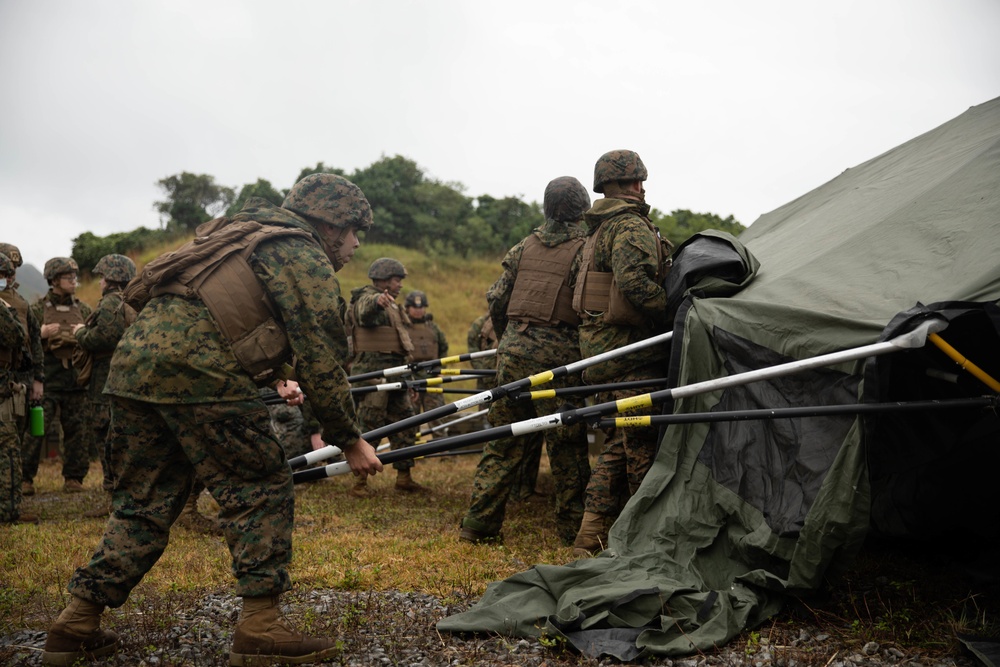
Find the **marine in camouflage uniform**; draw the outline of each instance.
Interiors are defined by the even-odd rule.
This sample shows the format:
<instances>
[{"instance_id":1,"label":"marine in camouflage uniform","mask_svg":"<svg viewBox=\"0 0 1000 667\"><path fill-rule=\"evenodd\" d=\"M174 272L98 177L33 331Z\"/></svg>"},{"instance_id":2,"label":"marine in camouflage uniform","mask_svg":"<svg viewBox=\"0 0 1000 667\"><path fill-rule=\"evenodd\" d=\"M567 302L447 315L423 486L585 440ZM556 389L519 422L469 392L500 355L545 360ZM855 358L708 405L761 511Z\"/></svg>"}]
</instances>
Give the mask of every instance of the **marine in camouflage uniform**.
<instances>
[{"instance_id":1,"label":"marine in camouflage uniform","mask_svg":"<svg viewBox=\"0 0 1000 667\"><path fill-rule=\"evenodd\" d=\"M488 312L473 320L467 335L467 349L469 353L490 349L496 349L499 343L499 338ZM473 369L497 370L497 357L495 356L470 360L470 364ZM496 386L493 378L483 376L477 380L477 387L481 392Z\"/></svg>"},{"instance_id":2,"label":"marine in camouflage uniform","mask_svg":"<svg viewBox=\"0 0 1000 667\"><path fill-rule=\"evenodd\" d=\"M492 322L503 332L498 345L498 386L580 360L577 327L579 319L572 309L572 295L581 262L584 230L578 223L591 201L579 180L563 176L548 183L544 198L545 223L509 251L503 261L504 272L487 293ZM470 507L462 523L460 539L476 543L498 538L514 481L520 476L529 438L509 437L487 443L476 470ZM558 534L568 544L573 542L583 514L583 499L590 472L585 428L582 423L549 432L545 439L555 487L555 515ZM575 408L584 406L581 400L552 398L534 401L504 398L490 405L490 421L495 427L561 411L567 403ZM577 377L555 379L547 388L555 389L579 384Z\"/></svg>"},{"instance_id":3,"label":"marine in camouflage uniform","mask_svg":"<svg viewBox=\"0 0 1000 667\"><path fill-rule=\"evenodd\" d=\"M584 215L589 235L575 304L581 311L580 350L584 358L643 340L666 330L666 294L662 283L669 268L669 243L661 238L648 217L650 207L644 200L647 171L638 155L632 151L618 150L604 154L595 164L594 191L605 195ZM603 548L608 530L629 496L633 495L652 464L657 448L657 428L651 426L616 430L608 435L591 476L587 491L585 516L574 545L576 555L584 555ZM586 368L583 379L590 384L634 381L662 377L666 370L669 349L662 344ZM592 303L583 283L601 277L586 271L598 272L611 281L611 297L602 303ZM599 403L642 394L643 389L618 391L598 396ZM653 414L652 407L629 412L633 415Z\"/></svg>"},{"instance_id":4,"label":"marine in camouflage uniform","mask_svg":"<svg viewBox=\"0 0 1000 667\"><path fill-rule=\"evenodd\" d=\"M448 354L449 345L443 330L434 322L432 314L426 312L429 302L425 293L417 289L408 293L404 302L404 306L410 322L409 332L414 348L412 359L415 362L427 361L441 358ZM443 392L411 391L410 397L416 411L425 412L444 405ZM437 375L433 370L425 369L412 374L413 379L424 379ZM437 426L442 420L434 420L428 426ZM437 432L443 436L447 436L447 429Z\"/></svg>"},{"instance_id":5,"label":"marine in camouflage uniform","mask_svg":"<svg viewBox=\"0 0 1000 667\"><path fill-rule=\"evenodd\" d=\"M18 381L28 389L27 397L30 402L40 404L43 398L45 377L44 372L44 358L39 323L26 300L17 290L16 271L24 263L18 247L8 243L0 243L0 253L7 255L14 267L7 279L7 284L0 292L0 297L15 309L18 319L27 332L30 364L15 374ZM27 410L18 428L19 438L23 446L23 438L27 437L28 417ZM34 495L35 491L31 482L22 482L22 493L27 496Z\"/></svg>"},{"instance_id":6,"label":"marine in camouflage uniform","mask_svg":"<svg viewBox=\"0 0 1000 667\"><path fill-rule=\"evenodd\" d=\"M30 307L34 316L41 326L45 383L42 405L44 412L44 427L46 435L55 433L55 422L60 423L63 432L62 453L64 491L83 492L82 482L89 470L91 441L87 426L88 415L90 410L87 387L78 385L77 378L78 373L71 361L78 344L73 332L75 327L82 324L92 312L90 306L76 298L78 267L73 258L58 257L47 260L43 273L50 286L49 292ZM22 445L23 480L30 486L37 474L46 436L27 435Z\"/></svg>"},{"instance_id":7,"label":"marine in camouflage uniform","mask_svg":"<svg viewBox=\"0 0 1000 667\"><path fill-rule=\"evenodd\" d=\"M85 655L98 656L114 651L118 636L98 627L104 606L120 606L167 546L170 527L179 514L196 479L204 483L218 503L243 610L233 638L230 662L240 664L258 654L263 665L285 659L297 662L321 660L337 650L335 641L299 635L280 617L278 595L288 589L294 505L292 473L283 451L271 433L267 409L259 397L258 386L272 383L286 399L299 387L274 378L289 360L323 427L327 441L341 448L354 474L374 474L382 468L371 446L361 438L343 365L347 347L343 305L334 271L350 259L358 245L356 230L371 225L371 209L359 188L340 176L314 173L293 186L281 208L253 197L236 216L204 224L196 241L155 261L164 278L149 287L150 298L115 349L105 391L112 396L110 444L113 468L117 476L112 512L103 538L89 563L76 571L68 586L73 599L49 629L42 663L68 664ZM229 270L208 273L203 263L189 276L169 281L167 270L201 243L213 244L217 238L221 252L236 247L221 264ZM224 336L235 320L222 314L226 307L243 315L250 332L228 341ZM275 342L273 349L237 344L246 340ZM192 296L187 286L208 275ZM149 264L143 277L155 275Z\"/></svg>"},{"instance_id":8,"label":"marine in camouflage uniform","mask_svg":"<svg viewBox=\"0 0 1000 667\"><path fill-rule=\"evenodd\" d=\"M355 357L352 366L352 374L362 374L403 365L412 361L413 346L407 330L409 323L408 317L395 301L407 272L401 262L391 258L378 258L371 263L368 274L373 283L352 290L351 312ZM365 432L414 416L415 412L407 391L365 393L357 403L358 418ZM411 471L414 464L411 458L392 463L397 473L395 489L406 492L426 491L424 487L413 481ZM417 429L410 428L390 436L390 449L397 450L415 444ZM358 479L351 491L352 495L363 498L372 495L362 479ZM372 380L367 384L377 384L382 380Z\"/></svg>"},{"instance_id":9,"label":"marine in camouflage uniform","mask_svg":"<svg viewBox=\"0 0 1000 667\"><path fill-rule=\"evenodd\" d=\"M26 387L19 381L18 374L31 365L28 353L28 338L16 307L0 297L0 523L38 523L38 516L21 512L22 488L20 450L21 444L19 434L26 410ZM6 254L0 253L0 291L6 291L6 282L13 279L15 268L14 264Z\"/></svg>"},{"instance_id":10,"label":"marine in camouflage uniform","mask_svg":"<svg viewBox=\"0 0 1000 667\"><path fill-rule=\"evenodd\" d=\"M74 334L80 349L87 354L78 355L78 359L89 358L90 365L89 380L85 385L88 389L90 412L88 422L92 437L97 444L103 471L103 489L108 492L112 491L114 480L107 450L107 437L110 425L110 400L103 393L110 368L112 354L136 312L124 304L121 291L127 283L135 277L135 264L130 258L119 254L110 254L101 258L92 270L93 274L101 277L102 297L84 325L75 329ZM99 517L96 510L86 514Z\"/></svg>"}]
</instances>

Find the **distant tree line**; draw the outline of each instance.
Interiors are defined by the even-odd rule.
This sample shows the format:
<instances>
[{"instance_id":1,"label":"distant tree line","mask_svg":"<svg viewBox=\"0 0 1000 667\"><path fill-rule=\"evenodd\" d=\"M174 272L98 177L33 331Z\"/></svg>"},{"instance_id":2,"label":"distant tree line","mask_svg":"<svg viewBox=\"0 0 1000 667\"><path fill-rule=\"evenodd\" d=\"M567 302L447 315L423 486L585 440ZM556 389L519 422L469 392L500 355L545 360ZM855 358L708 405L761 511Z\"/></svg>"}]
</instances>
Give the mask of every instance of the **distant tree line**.
<instances>
[{"instance_id":1,"label":"distant tree line","mask_svg":"<svg viewBox=\"0 0 1000 667\"><path fill-rule=\"evenodd\" d=\"M361 188L371 204L376 224L364 237L367 241L401 245L434 254L455 254L467 257L502 253L544 222L541 204L513 197L497 198L484 194L474 198L464 194L465 187L460 183L430 179L413 160L397 155L382 158L367 167L348 173L320 162L316 166L302 169L293 183L313 173L331 173L345 176ZM280 206L289 189L276 189L268 180L260 179L239 189L218 184L212 175L183 172L157 181L165 197L153 205L160 215L161 227L155 231L145 228L99 237L87 232L74 239L72 255L82 269L90 270L102 256L110 253L137 254L147 247L192 234L198 225L220 215L234 215L252 197L259 197ZM677 245L703 229L717 229L737 235L745 228L731 216L724 218L712 213L695 213L684 209L665 214L653 208L651 218L664 235Z\"/></svg>"}]
</instances>

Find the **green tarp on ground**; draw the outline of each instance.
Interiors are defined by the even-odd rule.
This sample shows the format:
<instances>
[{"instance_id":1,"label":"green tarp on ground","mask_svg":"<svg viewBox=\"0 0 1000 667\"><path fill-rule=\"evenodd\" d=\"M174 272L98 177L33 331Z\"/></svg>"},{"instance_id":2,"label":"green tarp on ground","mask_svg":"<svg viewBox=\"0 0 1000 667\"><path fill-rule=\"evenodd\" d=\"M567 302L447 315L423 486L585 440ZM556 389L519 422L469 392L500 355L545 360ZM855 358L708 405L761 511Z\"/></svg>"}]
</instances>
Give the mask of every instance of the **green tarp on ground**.
<instances>
[{"instance_id":1,"label":"green tarp on ground","mask_svg":"<svg viewBox=\"0 0 1000 667\"><path fill-rule=\"evenodd\" d=\"M955 530L978 530L977 539L1000 539L1000 493L981 471L997 469L1000 432L995 414L967 410L885 418L844 416L673 425L666 429L654 467L611 530L608 550L601 556L564 565L539 565L493 585L471 610L441 620L439 630L494 632L519 636L562 635L587 654L631 660L643 654L683 655L720 645L779 610L786 594L811 591L848 565L870 530L900 537L929 540ZM1000 375L1000 107L1000 97L859 166L755 221L739 239L761 264L751 285L729 298L687 298L677 309L670 374L674 387L868 344L896 335L929 318L949 323L940 335L993 376ZM829 367L675 401L674 413L961 397L991 393L929 344L923 348ZM933 493L935 503L921 502L922 493Z\"/></svg>"}]
</instances>

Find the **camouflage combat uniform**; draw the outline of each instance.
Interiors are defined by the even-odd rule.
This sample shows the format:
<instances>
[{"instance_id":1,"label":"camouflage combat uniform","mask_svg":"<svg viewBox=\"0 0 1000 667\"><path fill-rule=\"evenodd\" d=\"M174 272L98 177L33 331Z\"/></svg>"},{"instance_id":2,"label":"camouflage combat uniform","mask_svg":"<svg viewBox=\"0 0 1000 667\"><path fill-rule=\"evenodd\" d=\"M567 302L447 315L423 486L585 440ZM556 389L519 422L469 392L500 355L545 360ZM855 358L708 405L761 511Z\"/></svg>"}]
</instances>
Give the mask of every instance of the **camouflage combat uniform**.
<instances>
[{"instance_id":1,"label":"camouflage combat uniform","mask_svg":"<svg viewBox=\"0 0 1000 667\"><path fill-rule=\"evenodd\" d=\"M84 326L75 333L79 346L90 353L92 364L88 390L90 414L87 420L91 434L98 448L103 471L103 489L110 492L113 487L113 478L107 444L107 437L110 425L110 399L103 392L110 368L112 354L128 325L125 306L122 299L121 285L109 282L98 305L88 318Z\"/></svg>"},{"instance_id":2,"label":"camouflage combat uniform","mask_svg":"<svg viewBox=\"0 0 1000 667\"><path fill-rule=\"evenodd\" d=\"M447 355L449 347L446 336L439 326L434 322L432 314L428 314L424 317L419 319L411 318L410 334L414 346L413 361L417 362L437 359ZM420 391L415 392L414 409L418 412L425 412L444 405L443 393ZM424 379L437 375L435 370L423 370L414 374L412 379ZM421 335L420 329L430 330L426 336ZM433 341L433 344L422 345L426 341ZM431 424L435 425L441 421L437 420Z\"/></svg>"},{"instance_id":3,"label":"camouflage combat uniform","mask_svg":"<svg viewBox=\"0 0 1000 667\"><path fill-rule=\"evenodd\" d=\"M415 410L406 391L374 392L363 394L357 404L358 419L364 433L415 415ZM352 290L351 306L355 329L393 326L389 313L376 302L382 292L373 285L366 285ZM409 361L404 353L372 352L357 352L351 367L352 374L362 374L404 365ZM415 444L417 428L411 428L390 436L390 450L396 450ZM415 465L412 459L393 462L393 468L398 471L408 471ZM404 328L409 319L405 313L395 305ZM380 379L367 384L377 384L385 381Z\"/></svg>"},{"instance_id":4,"label":"camouflage combat uniform","mask_svg":"<svg viewBox=\"0 0 1000 667\"><path fill-rule=\"evenodd\" d=\"M77 570L68 586L72 595L103 605L120 606L166 548L170 526L180 513L195 479L204 483L220 506L220 518L232 556L232 570L237 580L237 595L246 598L274 596L288 589L294 504L292 477L284 452L271 433L268 412L249 373L241 367L201 299L167 294L152 297L123 337L113 356L105 393L112 394L110 442L113 468L120 477L113 495L113 512L102 540L89 564ZM342 359L347 347L344 320L345 308L333 267L313 226L292 212L255 198L250 200L233 221L253 220L269 225L305 230L312 238L282 236L259 243L248 262L280 316L296 360L295 372L322 425L327 443L349 449L360 437Z\"/></svg>"},{"instance_id":5,"label":"camouflage combat uniform","mask_svg":"<svg viewBox=\"0 0 1000 667\"><path fill-rule=\"evenodd\" d=\"M25 414L25 387L18 381L17 372L27 359L26 336L15 309L5 300L0 300L0 523L16 522L20 516L22 474L19 431Z\"/></svg>"},{"instance_id":6,"label":"camouflage combat uniform","mask_svg":"<svg viewBox=\"0 0 1000 667\"><path fill-rule=\"evenodd\" d=\"M490 315L487 313L473 320L467 335L467 349L470 353L484 350L497 348L499 341L499 335L495 330ZM497 357L495 356L485 358L475 359L469 362L473 369L496 370L497 366ZM480 391L484 391L495 386L494 378L484 377L477 380L477 387Z\"/></svg>"},{"instance_id":7,"label":"camouflage combat uniform","mask_svg":"<svg viewBox=\"0 0 1000 667\"><path fill-rule=\"evenodd\" d=\"M62 428L62 474L65 480L83 481L89 470L91 438L87 428L87 421L90 408L86 388L77 384L77 371L70 362L77 342L71 331L73 324L82 324L91 313L91 308L73 295L58 295L51 289L31 307L35 319L42 325L58 321L62 327L56 335L43 340L45 381L43 403L45 436L26 436L22 445L23 481L32 483L38 470L45 440L56 432L54 424L58 421Z\"/></svg>"},{"instance_id":8,"label":"camouflage combat uniform","mask_svg":"<svg viewBox=\"0 0 1000 667\"><path fill-rule=\"evenodd\" d=\"M632 324L607 324L603 314L583 314L580 329L580 350L584 358L640 341L666 330L666 293L658 277L658 263L662 261L660 240L648 221L649 205L627 199L605 198L597 201L585 215L589 235L595 235L593 270L613 273L622 294L641 316L643 322ZM617 517L625 501L636 490L652 463L657 449L657 427L617 429L608 436L591 476L587 491L586 511L608 517ZM591 384L623 382L661 377L666 374L668 347L659 345L589 367L584 372L584 380ZM614 392L597 396L598 403L616 400L645 393L644 388ZM628 413L632 415L655 414L652 407Z\"/></svg>"},{"instance_id":9,"label":"camouflage combat uniform","mask_svg":"<svg viewBox=\"0 0 1000 667\"><path fill-rule=\"evenodd\" d=\"M504 272L487 293L492 321L502 333L499 344L497 385L501 385L574 362L580 359L577 329L578 319L571 309L571 296L581 262L580 252L585 231L574 221L558 221L547 217L546 222L509 251L503 261ZM475 473L471 503L462 525L484 536L499 535L512 487L523 473L523 463L530 450L532 438L511 437L489 442L486 446ZM583 499L590 472L585 426L578 425L547 431L545 438L555 489L555 515L558 533L567 544L573 542L583 514ZM559 290L547 285L547 292L563 292L560 298L553 293L541 298L550 309L544 324L531 316L518 317L516 313L527 310L515 302L518 296L536 295L541 288L536 284L518 291L519 279L527 280L532 267L544 264L563 267L539 258L535 247L547 249L564 248L568 273L554 278L563 282ZM490 405L490 423L497 426L559 412L563 406L582 407L582 400L570 397L532 401L505 398ZM557 178L545 192L548 203L551 188L563 196L573 196L580 201L574 210L576 221L590 203L586 191L575 178L569 183ZM579 385L579 377L564 377L546 384L545 390ZM535 262L526 268L528 256ZM566 310L561 314L558 303Z\"/></svg>"},{"instance_id":10,"label":"camouflage combat uniform","mask_svg":"<svg viewBox=\"0 0 1000 667\"><path fill-rule=\"evenodd\" d=\"M29 355L31 363L23 369L15 374L18 382L30 389L34 381L44 384L45 378L44 371L44 356L41 339L39 323L27 302L17 290L18 284L9 280L6 289L0 291L0 297L15 309L18 319L27 330ZM26 434L27 425L27 410L18 427L19 434Z\"/></svg>"}]
</instances>

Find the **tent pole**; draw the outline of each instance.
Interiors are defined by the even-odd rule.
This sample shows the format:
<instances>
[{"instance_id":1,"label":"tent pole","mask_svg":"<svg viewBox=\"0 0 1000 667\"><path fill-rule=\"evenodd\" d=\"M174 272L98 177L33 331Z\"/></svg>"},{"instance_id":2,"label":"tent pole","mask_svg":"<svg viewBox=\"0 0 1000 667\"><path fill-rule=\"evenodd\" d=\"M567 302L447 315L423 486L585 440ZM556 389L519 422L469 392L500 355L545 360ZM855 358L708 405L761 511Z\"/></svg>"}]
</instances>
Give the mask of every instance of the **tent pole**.
<instances>
[{"instance_id":1,"label":"tent pole","mask_svg":"<svg viewBox=\"0 0 1000 667\"><path fill-rule=\"evenodd\" d=\"M962 355L953 347L945 341L936 333L931 333L928 337L933 343L962 368L984 383L994 391L1000 393L1000 383L972 362Z\"/></svg>"}]
</instances>

